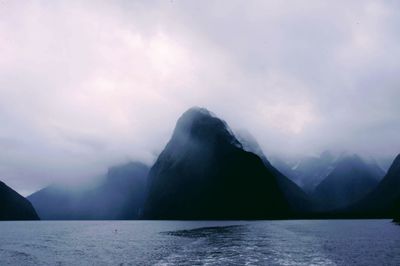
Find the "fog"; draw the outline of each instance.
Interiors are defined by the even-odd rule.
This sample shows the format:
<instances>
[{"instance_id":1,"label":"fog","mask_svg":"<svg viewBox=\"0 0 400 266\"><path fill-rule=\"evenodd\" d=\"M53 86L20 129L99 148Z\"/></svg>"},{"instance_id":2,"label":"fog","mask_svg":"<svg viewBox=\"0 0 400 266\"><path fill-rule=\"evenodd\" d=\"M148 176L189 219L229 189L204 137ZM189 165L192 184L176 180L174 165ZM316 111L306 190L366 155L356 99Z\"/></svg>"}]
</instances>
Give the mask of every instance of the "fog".
<instances>
[{"instance_id":1,"label":"fog","mask_svg":"<svg viewBox=\"0 0 400 266\"><path fill-rule=\"evenodd\" d=\"M178 117L191 106L205 107L226 121L233 129L246 130L256 138L267 155L317 154L325 150L348 151L379 159L392 158L400 151L400 74L400 30L399 1L242 1L84 1L5 1L0 2L0 179L24 195L49 184L62 181L83 180L104 173L109 166L132 160L139 160L151 165L170 137Z\"/></svg>"}]
</instances>

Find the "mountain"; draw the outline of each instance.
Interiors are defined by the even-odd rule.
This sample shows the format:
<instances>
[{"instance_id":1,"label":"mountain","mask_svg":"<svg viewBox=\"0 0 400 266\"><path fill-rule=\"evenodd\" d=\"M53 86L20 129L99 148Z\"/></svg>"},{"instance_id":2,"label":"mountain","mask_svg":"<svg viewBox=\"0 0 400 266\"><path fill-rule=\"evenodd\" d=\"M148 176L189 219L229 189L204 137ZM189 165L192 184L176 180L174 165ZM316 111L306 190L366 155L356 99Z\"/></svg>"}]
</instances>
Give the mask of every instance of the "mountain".
<instances>
[{"instance_id":1,"label":"mountain","mask_svg":"<svg viewBox=\"0 0 400 266\"><path fill-rule=\"evenodd\" d=\"M166 146L149 172L149 179L148 196L144 211L144 217L148 219L267 219L288 217L290 211L290 207L272 172L266 168L261 158L254 153L245 151L225 122L216 117L207 110L202 108L191 108L182 115L178 120L171 139Z\"/></svg>"},{"instance_id":2,"label":"mountain","mask_svg":"<svg viewBox=\"0 0 400 266\"><path fill-rule=\"evenodd\" d=\"M29 201L15 191L9 187L4 183L0 181L0 220L40 220L35 210Z\"/></svg>"},{"instance_id":3,"label":"mountain","mask_svg":"<svg viewBox=\"0 0 400 266\"><path fill-rule=\"evenodd\" d=\"M294 181L298 179L298 175L294 169L293 171L291 164L283 159L280 158L276 156L274 156L269 158L269 162L280 172L288 178L295 183L300 187L300 184L298 184ZM301 189L304 191L304 188Z\"/></svg>"},{"instance_id":4,"label":"mountain","mask_svg":"<svg viewBox=\"0 0 400 266\"><path fill-rule=\"evenodd\" d=\"M335 160L329 151L325 151L319 156L306 156L300 159L298 163L293 167L294 174L292 180L302 188L306 193L312 194L315 189L319 183L326 178L333 169Z\"/></svg>"},{"instance_id":5,"label":"mountain","mask_svg":"<svg viewBox=\"0 0 400 266\"><path fill-rule=\"evenodd\" d=\"M351 210L353 211L360 212L369 216L373 216L392 217L395 215L400 215L400 153L394 160L387 173L384 177L379 183L374 190L371 191L365 198L361 200L357 203L352 206Z\"/></svg>"},{"instance_id":6,"label":"mountain","mask_svg":"<svg viewBox=\"0 0 400 266\"><path fill-rule=\"evenodd\" d=\"M365 162L357 155L347 156L340 159L333 170L316 188L313 194L313 197L319 207L318 209L327 211L346 207L356 202L365 196L376 187L381 177L375 168Z\"/></svg>"},{"instance_id":7,"label":"mountain","mask_svg":"<svg viewBox=\"0 0 400 266\"><path fill-rule=\"evenodd\" d=\"M312 209L312 203L308 195L296 184L288 178L276 168L271 164L263 152L258 142L249 132L245 131L240 131L235 134L242 145L243 149L249 152L252 152L257 155L261 158L265 166L274 176L277 181L280 188L288 202L292 210L298 213L301 213L309 211Z\"/></svg>"},{"instance_id":8,"label":"mountain","mask_svg":"<svg viewBox=\"0 0 400 266\"><path fill-rule=\"evenodd\" d=\"M27 197L35 207L40 217L47 220L90 220L94 219L99 220L112 220L117 219L121 220L138 218L144 203L145 197L147 175L149 170L147 166L141 163L136 162L132 162L127 164L111 167L108 171L106 177L95 186L89 188L85 187L69 188L58 185L53 185L45 188Z\"/></svg>"}]
</instances>

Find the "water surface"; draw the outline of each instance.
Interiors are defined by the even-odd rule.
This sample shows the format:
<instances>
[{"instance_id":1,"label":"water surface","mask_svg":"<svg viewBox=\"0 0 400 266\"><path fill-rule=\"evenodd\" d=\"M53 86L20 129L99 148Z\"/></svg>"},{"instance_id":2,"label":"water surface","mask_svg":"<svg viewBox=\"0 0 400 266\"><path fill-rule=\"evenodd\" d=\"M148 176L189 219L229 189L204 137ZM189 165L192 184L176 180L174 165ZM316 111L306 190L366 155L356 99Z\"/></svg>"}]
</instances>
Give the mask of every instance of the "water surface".
<instances>
[{"instance_id":1,"label":"water surface","mask_svg":"<svg viewBox=\"0 0 400 266\"><path fill-rule=\"evenodd\" d=\"M0 265L207 265L400 265L400 227L387 220L296 220L292 221L167 221L56 221L22 222L0 222Z\"/></svg>"}]
</instances>

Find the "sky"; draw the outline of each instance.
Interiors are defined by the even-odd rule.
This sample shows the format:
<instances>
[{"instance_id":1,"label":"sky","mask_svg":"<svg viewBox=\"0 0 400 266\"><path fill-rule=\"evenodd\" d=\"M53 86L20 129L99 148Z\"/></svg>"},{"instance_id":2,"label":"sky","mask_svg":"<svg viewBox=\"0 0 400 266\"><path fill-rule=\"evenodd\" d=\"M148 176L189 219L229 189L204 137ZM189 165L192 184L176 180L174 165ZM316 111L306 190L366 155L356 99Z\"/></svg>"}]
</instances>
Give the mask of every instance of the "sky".
<instances>
[{"instance_id":1,"label":"sky","mask_svg":"<svg viewBox=\"0 0 400 266\"><path fill-rule=\"evenodd\" d=\"M105 172L109 166L131 160L139 160L151 165L170 138L177 119L187 109L193 106L205 107L227 122L235 130L247 130L258 140L266 155L315 155L325 150L347 151L377 158L392 158L400 152L400 26L400 1L283 1L223 1L22 1L0 0L0 179L24 195L50 184L70 180L81 181Z\"/></svg>"}]
</instances>

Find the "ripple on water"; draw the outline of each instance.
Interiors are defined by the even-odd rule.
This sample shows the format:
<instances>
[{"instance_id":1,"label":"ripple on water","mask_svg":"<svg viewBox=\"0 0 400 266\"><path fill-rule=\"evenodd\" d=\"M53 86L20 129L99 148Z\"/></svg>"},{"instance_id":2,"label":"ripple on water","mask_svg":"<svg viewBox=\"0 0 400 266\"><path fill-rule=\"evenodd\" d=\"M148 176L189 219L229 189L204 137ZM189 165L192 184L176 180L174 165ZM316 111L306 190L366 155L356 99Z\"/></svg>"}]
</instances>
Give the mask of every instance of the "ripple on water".
<instances>
[{"instance_id":1,"label":"ripple on water","mask_svg":"<svg viewBox=\"0 0 400 266\"><path fill-rule=\"evenodd\" d=\"M160 221L56 222L23 222L19 223L5 222L0 223L0 265L178 265L383 265L400 265L400 228L386 220L340 221L300 221L218 222ZM117 228L118 234L114 233Z\"/></svg>"}]
</instances>

